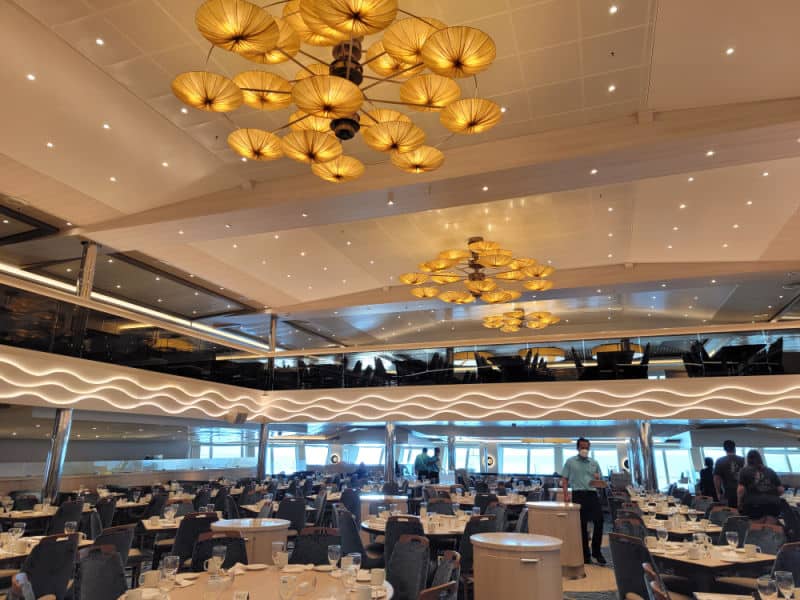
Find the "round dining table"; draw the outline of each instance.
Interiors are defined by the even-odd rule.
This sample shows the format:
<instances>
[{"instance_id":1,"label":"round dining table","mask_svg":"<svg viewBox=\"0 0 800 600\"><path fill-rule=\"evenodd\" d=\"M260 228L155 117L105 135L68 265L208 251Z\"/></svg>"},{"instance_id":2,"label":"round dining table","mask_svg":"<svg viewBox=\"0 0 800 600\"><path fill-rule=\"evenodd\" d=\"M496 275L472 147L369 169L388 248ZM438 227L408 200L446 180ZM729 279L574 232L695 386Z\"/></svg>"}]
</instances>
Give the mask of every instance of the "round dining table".
<instances>
[{"instance_id":1,"label":"round dining table","mask_svg":"<svg viewBox=\"0 0 800 600\"><path fill-rule=\"evenodd\" d=\"M247 552L250 562L272 564L272 541L286 542L290 525L290 521L284 519L268 518L241 518L239 519L220 519L211 524L212 531L237 531L245 538Z\"/></svg>"},{"instance_id":2,"label":"round dining table","mask_svg":"<svg viewBox=\"0 0 800 600\"><path fill-rule=\"evenodd\" d=\"M464 532L467 520L461 519L454 517L439 516L436 517L421 519L425 536L431 539L460 537ZM361 522L361 529L365 532L375 535L385 535L386 520L380 519L370 519Z\"/></svg>"},{"instance_id":3,"label":"round dining table","mask_svg":"<svg viewBox=\"0 0 800 600\"><path fill-rule=\"evenodd\" d=\"M279 600L280 575L296 575L298 588L293 598L300 600L325 600L355 597L351 594L346 594L340 577L334 577L330 573L309 569L298 572L287 573L284 569L280 571L273 567L260 570L248 570L243 573L222 581L223 588L214 600L234 600L234 592L249 591L249 600ZM215 597L211 594L219 588L213 582L210 586L208 573L200 573L197 579L188 586L174 588L169 594L170 600L203 600L207 597ZM377 600L392 600L394 593L392 585L385 581L382 588L375 588L371 598ZM358 581L357 585L369 585L369 581L363 582Z\"/></svg>"}]
</instances>

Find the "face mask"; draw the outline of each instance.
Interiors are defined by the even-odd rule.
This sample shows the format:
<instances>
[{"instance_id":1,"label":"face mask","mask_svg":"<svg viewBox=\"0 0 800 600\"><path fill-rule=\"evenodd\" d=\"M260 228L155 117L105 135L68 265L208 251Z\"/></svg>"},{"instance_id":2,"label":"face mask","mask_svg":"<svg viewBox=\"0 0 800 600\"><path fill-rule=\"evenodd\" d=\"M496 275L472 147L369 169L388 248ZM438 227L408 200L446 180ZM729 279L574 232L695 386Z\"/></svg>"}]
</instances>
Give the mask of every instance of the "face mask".
<instances>
[{"instance_id":1,"label":"face mask","mask_svg":"<svg viewBox=\"0 0 800 600\"><path fill-rule=\"evenodd\" d=\"M587 449L580 449L579 452L579 456L583 458L587 458L589 454L589 450Z\"/></svg>"}]
</instances>

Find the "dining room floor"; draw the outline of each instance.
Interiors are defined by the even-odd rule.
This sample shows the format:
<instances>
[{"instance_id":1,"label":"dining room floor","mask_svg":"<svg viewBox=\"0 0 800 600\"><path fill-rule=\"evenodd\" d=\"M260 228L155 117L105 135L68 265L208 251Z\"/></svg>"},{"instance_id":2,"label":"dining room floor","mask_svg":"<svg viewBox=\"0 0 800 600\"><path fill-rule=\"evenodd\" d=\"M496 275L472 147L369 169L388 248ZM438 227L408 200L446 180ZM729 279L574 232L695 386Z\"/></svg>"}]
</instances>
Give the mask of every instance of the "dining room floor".
<instances>
[{"instance_id":1,"label":"dining room floor","mask_svg":"<svg viewBox=\"0 0 800 600\"><path fill-rule=\"evenodd\" d=\"M585 566L586 577L579 579L563 579L563 600L617 600L616 584L610 550L608 544L608 538L605 534L603 541L602 552L607 562L605 566L594 564Z\"/></svg>"}]
</instances>

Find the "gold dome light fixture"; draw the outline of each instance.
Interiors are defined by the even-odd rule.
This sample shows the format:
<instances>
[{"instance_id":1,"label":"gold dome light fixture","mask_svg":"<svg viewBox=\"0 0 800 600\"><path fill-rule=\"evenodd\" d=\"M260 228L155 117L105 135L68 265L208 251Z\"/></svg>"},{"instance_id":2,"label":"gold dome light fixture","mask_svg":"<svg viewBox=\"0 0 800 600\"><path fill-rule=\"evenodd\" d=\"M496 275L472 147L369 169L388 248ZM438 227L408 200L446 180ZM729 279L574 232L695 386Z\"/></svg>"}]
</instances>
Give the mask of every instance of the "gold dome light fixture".
<instances>
[{"instance_id":1,"label":"gold dome light fixture","mask_svg":"<svg viewBox=\"0 0 800 600\"><path fill-rule=\"evenodd\" d=\"M478 299L485 303L493 304L511 302L521 297L522 292L514 289L505 289L501 286L521 282L526 289L544 290L552 288L552 282L546 279L555 272L551 266L538 264L534 258L514 257L511 251L502 249L499 243L485 240L481 237L473 237L468 240L467 248L450 249L440 252L436 258L420 264L417 271L402 274L398 279L404 284L412 286L411 294L420 299L437 297L444 302L462 304L471 303ZM393 154L393 163L397 157L405 157L413 152ZM422 153L428 146L423 146L415 152ZM419 162L436 159L420 157ZM402 168L413 168L413 162L407 164Z\"/></svg>"},{"instance_id":2,"label":"gold dome light fixture","mask_svg":"<svg viewBox=\"0 0 800 600\"><path fill-rule=\"evenodd\" d=\"M531 329L541 329L559 322L560 318L549 312L543 311L527 313L521 309L516 309L511 311L485 317L483 321L483 326L492 329L498 329L504 333L515 333L524 327Z\"/></svg>"},{"instance_id":3,"label":"gold dome light fixture","mask_svg":"<svg viewBox=\"0 0 800 600\"><path fill-rule=\"evenodd\" d=\"M501 121L501 107L489 99L461 97L467 92L458 79L471 79L466 84L478 91L476 75L490 67L496 56L496 44L486 33L468 26L450 26L435 18L413 14L399 7L399 0L285 0L262 7L248 0L205 0L196 11L195 24L200 34L216 48L232 52L251 62L232 78L203 70L178 74L172 83L173 93L185 104L198 110L229 113L243 105L261 111L288 110L286 123L269 131L248 120L248 126L235 130L229 138L229 146L242 157L269 160L283 155L312 165L312 173L330 182L353 181L364 172L363 162L345 157L340 143L361 134L373 150L390 153L390 163L407 173L426 173L442 167L446 155L437 147L453 133L462 135L481 134ZM434 133L421 130L404 111L440 112L440 124L448 131L440 139L426 142ZM267 70L269 66L291 62L299 68L292 80ZM330 47L332 56L327 62L317 54L321 48ZM361 50L365 36L374 36L368 48ZM335 159L337 163L326 169L319 165ZM282 6L279 14L272 14L268 7ZM510 274L506 280L531 279ZM281 144L265 134L281 137ZM319 136L332 138L328 143Z\"/></svg>"}]
</instances>

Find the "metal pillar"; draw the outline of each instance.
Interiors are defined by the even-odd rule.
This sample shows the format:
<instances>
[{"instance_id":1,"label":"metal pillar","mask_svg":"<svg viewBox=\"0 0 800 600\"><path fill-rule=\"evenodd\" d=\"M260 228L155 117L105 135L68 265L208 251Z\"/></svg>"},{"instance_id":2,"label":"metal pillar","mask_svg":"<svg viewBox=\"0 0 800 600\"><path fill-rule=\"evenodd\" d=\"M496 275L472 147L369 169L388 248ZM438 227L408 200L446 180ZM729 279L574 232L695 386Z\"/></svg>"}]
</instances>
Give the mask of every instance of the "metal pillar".
<instances>
[{"instance_id":1,"label":"metal pillar","mask_svg":"<svg viewBox=\"0 0 800 600\"><path fill-rule=\"evenodd\" d=\"M269 430L269 423L260 423L259 441L256 477L259 481L263 481L266 477L266 469L268 448Z\"/></svg>"},{"instance_id":2,"label":"metal pillar","mask_svg":"<svg viewBox=\"0 0 800 600\"><path fill-rule=\"evenodd\" d=\"M84 241L80 267L77 282L77 295L82 298L90 298L93 287L98 247L97 243ZM70 356L81 357L85 339L89 315L89 309L76 305L72 307L68 328L70 333Z\"/></svg>"},{"instance_id":3,"label":"metal pillar","mask_svg":"<svg viewBox=\"0 0 800 600\"><path fill-rule=\"evenodd\" d=\"M77 295L82 298L89 298L92 292L95 275L98 246L95 242L85 241L81 243L83 247L80 268L77 283Z\"/></svg>"},{"instance_id":4,"label":"metal pillar","mask_svg":"<svg viewBox=\"0 0 800 600\"><path fill-rule=\"evenodd\" d=\"M639 442L638 433L635 437L631 437L628 449L628 459L631 478L634 485L639 485L644 486L644 478L642 465L643 461L640 442Z\"/></svg>"},{"instance_id":5,"label":"metal pillar","mask_svg":"<svg viewBox=\"0 0 800 600\"><path fill-rule=\"evenodd\" d=\"M395 453L396 433L395 424L390 422L386 422L385 441L385 473L384 478L386 482L395 482Z\"/></svg>"},{"instance_id":6,"label":"metal pillar","mask_svg":"<svg viewBox=\"0 0 800 600\"><path fill-rule=\"evenodd\" d=\"M449 435L447 438L448 460L448 464L447 467L448 471L454 473L456 468L455 453L456 452L455 445L455 436Z\"/></svg>"},{"instance_id":7,"label":"metal pillar","mask_svg":"<svg viewBox=\"0 0 800 600\"><path fill-rule=\"evenodd\" d=\"M655 468L652 429L650 421L638 421L639 442L641 450L642 460L642 469L643 483L648 491L657 491L657 480Z\"/></svg>"},{"instance_id":8,"label":"metal pillar","mask_svg":"<svg viewBox=\"0 0 800 600\"><path fill-rule=\"evenodd\" d=\"M73 409L69 408L56 409L54 425L51 437L49 450L45 465L42 493L42 500L48 500L54 504L58 496L64 460L66 455L71 428Z\"/></svg>"},{"instance_id":9,"label":"metal pillar","mask_svg":"<svg viewBox=\"0 0 800 600\"><path fill-rule=\"evenodd\" d=\"M277 342L277 325L278 319L276 314L273 312L270 316L269 343L270 351L275 353ZM268 358L267 363L267 374L269 385L268 384L269 389L274 389L275 381L275 357L273 356Z\"/></svg>"}]
</instances>

